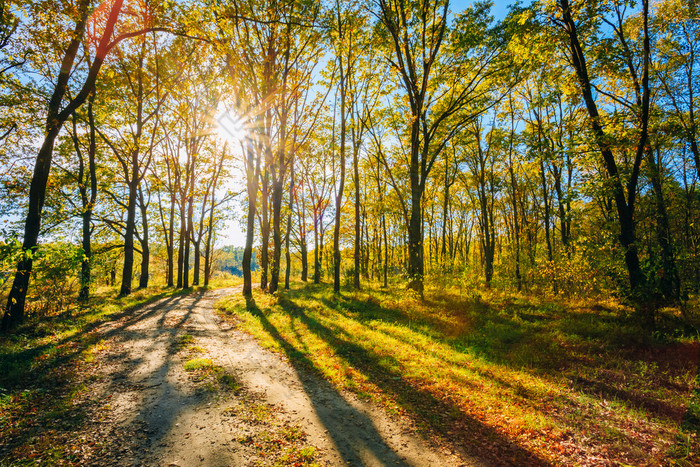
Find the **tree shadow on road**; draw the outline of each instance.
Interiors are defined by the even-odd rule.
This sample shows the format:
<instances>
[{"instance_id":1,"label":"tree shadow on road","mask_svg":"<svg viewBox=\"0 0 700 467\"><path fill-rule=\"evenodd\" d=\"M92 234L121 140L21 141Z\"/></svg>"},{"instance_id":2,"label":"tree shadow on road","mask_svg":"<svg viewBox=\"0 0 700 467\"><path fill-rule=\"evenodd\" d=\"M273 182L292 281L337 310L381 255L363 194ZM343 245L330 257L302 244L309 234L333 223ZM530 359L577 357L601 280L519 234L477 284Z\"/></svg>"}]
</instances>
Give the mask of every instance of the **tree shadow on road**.
<instances>
[{"instance_id":1,"label":"tree shadow on road","mask_svg":"<svg viewBox=\"0 0 700 467\"><path fill-rule=\"evenodd\" d=\"M275 339L290 358L291 363L298 374L304 390L311 401L318 417L324 426L345 463L349 465L364 465L377 462L388 465L407 465L404 459L387 444L369 416L351 405L321 374L314 366L312 361L307 358L283 337L272 323L268 320L251 297L245 301L248 311L259 318L265 330Z\"/></svg>"},{"instance_id":2,"label":"tree shadow on road","mask_svg":"<svg viewBox=\"0 0 700 467\"><path fill-rule=\"evenodd\" d=\"M113 339L117 342L123 342L138 335L127 328L133 325L154 316L181 300L181 295L164 298L160 295L151 299L145 304L138 305L82 325L79 330L57 340L47 339L34 339L39 345L11 348L0 356L0 367L4 369L0 383L9 394L19 393L24 401L15 408L36 414L32 417L27 413L16 413L11 417L19 417L20 424L10 431L5 431L0 447L0 456L8 459L17 454L36 449L51 457L66 455L64 441L74 433L83 430L95 422L96 410L109 401L111 396L127 389L141 388L144 383L131 381L121 372L106 375L99 394L91 393L85 397L81 396L87 378L98 378L89 362L82 363L93 345L102 340ZM143 364L143 358L134 358L127 361L127 366ZM90 429L94 432L105 428L100 426ZM115 355L116 359L126 354L122 352ZM77 379L76 372L81 372Z\"/></svg>"}]
</instances>

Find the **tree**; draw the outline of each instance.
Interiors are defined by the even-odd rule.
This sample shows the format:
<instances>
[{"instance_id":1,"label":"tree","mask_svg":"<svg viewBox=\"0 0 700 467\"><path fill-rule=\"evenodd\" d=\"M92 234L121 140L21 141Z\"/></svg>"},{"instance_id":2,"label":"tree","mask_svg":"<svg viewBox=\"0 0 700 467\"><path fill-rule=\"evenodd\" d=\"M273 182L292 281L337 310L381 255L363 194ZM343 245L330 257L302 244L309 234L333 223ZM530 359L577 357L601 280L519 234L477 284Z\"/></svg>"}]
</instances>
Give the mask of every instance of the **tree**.
<instances>
[{"instance_id":1,"label":"tree","mask_svg":"<svg viewBox=\"0 0 700 467\"><path fill-rule=\"evenodd\" d=\"M484 82L497 75L506 80L503 72L509 68L508 62L502 58L507 42L507 30L500 28L489 30L489 4L477 3L460 15L449 45L455 53L439 54L446 44L449 0L439 0L414 3L403 0L379 0L379 18L389 37L391 56L386 58L399 76L399 80L407 97L410 116L407 127L409 158L410 215L408 221L408 263L409 287L422 294L423 288L423 233L422 200L432 168L450 140L468 123L503 96L490 96Z\"/></svg>"},{"instance_id":2,"label":"tree","mask_svg":"<svg viewBox=\"0 0 700 467\"><path fill-rule=\"evenodd\" d=\"M683 136L687 142L694 159L697 172L700 177L700 152L697 115L700 105L700 27L697 20L697 7L691 2L683 2L675 0L667 0L659 4L656 17L652 21L651 27L658 38L656 46L656 54L659 65L653 69L654 77L660 82L663 93L663 102L682 130Z\"/></svg>"},{"instance_id":3,"label":"tree","mask_svg":"<svg viewBox=\"0 0 700 467\"><path fill-rule=\"evenodd\" d=\"M91 272L92 250L91 240L92 230L92 218L97 196L96 138L96 126L93 106L95 93L89 95L87 113L88 125L87 174L85 170L85 162L78 135L76 113L73 114L73 130L71 135L74 143L75 151L79 161L79 166L77 178L81 201L82 235L82 242L83 256L81 264L79 301L85 302L89 300L91 281Z\"/></svg>"},{"instance_id":4,"label":"tree","mask_svg":"<svg viewBox=\"0 0 700 467\"><path fill-rule=\"evenodd\" d=\"M40 230L41 214L46 194L46 187L50 169L55 140L64 124L76 109L83 104L92 90L107 53L114 44L111 40L121 9L123 0L116 0L111 4L104 23L103 32L95 53L95 57L77 94L62 107L77 55L82 43L88 19L90 1L80 0L76 9L77 16L71 39L62 58L58 75L48 103L43 142L37 156L30 187L29 204L24 230L24 238L22 246L23 256L19 262L2 321L2 330L6 331L22 322L24 318L24 307L33 261L33 256ZM101 15L93 15L95 19Z\"/></svg>"},{"instance_id":5,"label":"tree","mask_svg":"<svg viewBox=\"0 0 700 467\"><path fill-rule=\"evenodd\" d=\"M166 96L161 90L160 78L157 64L158 52L156 39L149 41L146 36L140 36L136 42L125 48L120 47L115 50L119 60L116 71L123 80L117 88L118 92L108 102L112 115L116 115L110 132L99 131L102 138L111 149L118 162L122 177L127 190L127 202L123 203L117 195L111 197L126 210L126 220L123 226L124 248L124 257L120 295L127 295L131 293L133 273L134 249L134 237L140 237L142 261L140 287L147 287L149 260L147 200L148 194L144 182L153 158L153 150L157 142L159 126L159 113ZM141 233L137 232L136 208L141 210ZM152 46L154 55L150 55Z\"/></svg>"},{"instance_id":6,"label":"tree","mask_svg":"<svg viewBox=\"0 0 700 467\"><path fill-rule=\"evenodd\" d=\"M606 170L616 207L620 231L619 241L623 248L632 294L639 301L647 278L641 268L636 243L635 220L635 200L640 169L647 143L648 134L650 90L649 82L650 46L648 22L648 0L643 0L642 14L643 18L643 57L641 67L641 79L637 78L639 70L635 67L630 56L626 56L631 80L638 89L638 98L633 109L637 118L638 138L629 178L624 187L617 161L612 151L612 146L603 126L599 109L593 94L594 85L591 81L585 52L580 40L578 27L573 18L572 8L568 0L561 0L559 4L561 17L555 20L564 30L568 36L570 59L578 79L581 95L589 115L589 122L596 143L599 149ZM626 37L620 7L615 3L614 8L618 20L617 24L610 23L625 49Z\"/></svg>"}]
</instances>

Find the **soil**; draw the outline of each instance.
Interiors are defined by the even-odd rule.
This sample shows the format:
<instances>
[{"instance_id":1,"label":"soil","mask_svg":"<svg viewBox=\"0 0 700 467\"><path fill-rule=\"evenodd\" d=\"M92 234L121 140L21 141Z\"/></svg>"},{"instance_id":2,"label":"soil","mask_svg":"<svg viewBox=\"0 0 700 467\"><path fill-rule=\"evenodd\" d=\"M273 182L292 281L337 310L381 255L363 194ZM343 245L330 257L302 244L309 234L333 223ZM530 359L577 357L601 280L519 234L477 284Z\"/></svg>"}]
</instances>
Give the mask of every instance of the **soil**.
<instances>
[{"instance_id":1,"label":"soil","mask_svg":"<svg viewBox=\"0 0 700 467\"><path fill-rule=\"evenodd\" d=\"M325 380L294 368L283 356L264 349L250 336L222 322L214 313L214 302L228 294L239 293L239 289L219 289L161 300L102 326L98 331L103 340L102 350L96 354L87 394L91 399L100 401L99 420L92 427L100 432L101 444L88 461L94 465L163 465L167 466L298 465L314 462L321 465L388 465L453 466L477 464L451 448L421 435L409 420L389 415L380 407L334 388ZM211 359L216 370L185 371L184 363L193 358Z\"/></svg>"}]
</instances>

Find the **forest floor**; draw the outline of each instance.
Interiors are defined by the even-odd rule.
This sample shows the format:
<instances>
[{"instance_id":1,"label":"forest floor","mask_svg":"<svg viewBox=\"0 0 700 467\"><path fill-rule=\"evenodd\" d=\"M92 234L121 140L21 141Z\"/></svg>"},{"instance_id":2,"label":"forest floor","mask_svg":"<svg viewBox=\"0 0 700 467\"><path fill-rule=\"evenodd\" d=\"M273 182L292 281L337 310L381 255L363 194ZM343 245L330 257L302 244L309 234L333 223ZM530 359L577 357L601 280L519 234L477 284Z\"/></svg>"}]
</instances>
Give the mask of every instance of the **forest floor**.
<instances>
[{"instance_id":1,"label":"forest floor","mask_svg":"<svg viewBox=\"0 0 700 467\"><path fill-rule=\"evenodd\" d=\"M244 300L238 287L184 292L153 288L114 300L111 290L95 298L96 305L34 319L0 342L0 465L365 465L700 465L699 322L697 303L682 318L675 309L663 311L653 334L642 328L626 308L613 301L528 296L432 285L423 299L408 294L402 287L333 293L330 285L297 285L273 295L255 291L253 299Z\"/></svg>"},{"instance_id":2,"label":"forest floor","mask_svg":"<svg viewBox=\"0 0 700 467\"><path fill-rule=\"evenodd\" d=\"M423 433L438 433L448 445L459 447L472 463L491 465L700 465L700 403L698 368L700 353L697 301L688 304L684 317L678 309L661 310L654 332L642 326L632 311L613 299L525 294L430 283L422 299L407 292L399 283L386 289L368 282L360 292L345 288L336 294L328 284L296 285L273 296L255 291L251 301L235 295L219 302L220 315L239 328L254 335L265 346L288 357L298 371L311 371L332 383L334 387L353 392L363 399L378 402L394 414L410 417Z\"/></svg>"},{"instance_id":3,"label":"forest floor","mask_svg":"<svg viewBox=\"0 0 700 467\"><path fill-rule=\"evenodd\" d=\"M32 387L24 392L24 404L14 396L6 404L15 408L0 414L4 432L0 448L0 465L34 463L94 465L167 465L171 466L280 465L461 465L479 463L459 456L453 449L421 437L409 419L388 415L384 409L349 392L338 390L317 375L296 369L286 358L261 347L250 335L232 328L213 313L214 301L239 290L221 289L171 296L129 312L90 331L90 343L81 353L82 357L61 370L56 369L52 379L71 378L62 389ZM41 407L48 394L54 407Z\"/></svg>"}]
</instances>

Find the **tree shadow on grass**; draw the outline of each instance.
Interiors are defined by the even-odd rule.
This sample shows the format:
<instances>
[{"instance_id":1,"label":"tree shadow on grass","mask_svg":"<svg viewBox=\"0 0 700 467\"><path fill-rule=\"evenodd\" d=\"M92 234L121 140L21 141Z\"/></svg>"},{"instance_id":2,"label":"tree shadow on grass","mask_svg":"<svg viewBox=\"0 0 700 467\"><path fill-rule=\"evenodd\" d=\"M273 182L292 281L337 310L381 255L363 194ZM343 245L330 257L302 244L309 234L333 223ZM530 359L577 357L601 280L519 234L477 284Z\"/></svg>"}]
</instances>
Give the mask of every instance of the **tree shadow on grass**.
<instances>
[{"instance_id":1,"label":"tree shadow on grass","mask_svg":"<svg viewBox=\"0 0 700 467\"><path fill-rule=\"evenodd\" d=\"M311 401L318 417L327 431L329 436L347 465L362 465L379 462L386 465L406 465L405 460L386 443L370 418L347 402L323 376L311 360L284 338L251 298L246 300L246 308L253 315L259 319L265 331L276 340L299 375L304 391ZM361 429L348 429L348 423Z\"/></svg>"},{"instance_id":2,"label":"tree shadow on grass","mask_svg":"<svg viewBox=\"0 0 700 467\"><path fill-rule=\"evenodd\" d=\"M303 308L283 296L279 300L279 304L285 311L305 324L309 330L328 344L338 356L364 373L369 379L386 393L395 397L399 404L417 416L421 421L439 432L451 432L460 439L460 444L465 448L468 455L488 464L537 465L549 465L547 461L505 437L492 428L464 413L455 405L447 401L436 399L430 392L418 389L403 380L400 375L383 364L384 360L358 345L339 337L339 333L325 326L306 314ZM265 330L279 343L294 365L310 371L318 377L323 378L322 374L307 357L284 338L253 301L248 301L247 307L250 312L259 318ZM336 427L328 427L330 432L334 432Z\"/></svg>"},{"instance_id":3,"label":"tree shadow on grass","mask_svg":"<svg viewBox=\"0 0 700 467\"><path fill-rule=\"evenodd\" d=\"M620 401L629 407L642 410L652 417L693 424L693 414L678 397L671 397L667 391L674 391L680 397L685 389L674 383L674 378L682 376L684 371L697 371L698 345L671 345L653 342L634 321L605 310L569 311L560 306L553 307L511 303L504 307L492 307L477 300L467 303L453 303L444 297L438 306L453 313L466 313L471 326L458 335L443 330L444 322L415 315L416 311L383 306L370 300L364 301L338 295L331 299L311 295L325 306L366 327L421 350L405 333L392 332L392 327L377 327L377 321L405 326L441 344L452 347L457 353L467 353L504 367L527 373L536 378L543 377L558 381L573 392L580 392L596 399ZM550 403L541 393L477 368L471 368L483 377L512 392L521 403L531 406L534 411L541 412ZM567 414L580 404L564 390L557 403L572 409L547 414L565 426L573 422ZM656 389L646 384L644 378L634 375L636 366L644 367L647 362L660 367L654 374ZM327 329L337 338L345 332L326 322ZM581 417L575 424L587 424L591 421ZM593 432L604 421L591 424ZM675 357L663 358L664 351ZM461 379L458 384L469 384Z\"/></svg>"},{"instance_id":4,"label":"tree shadow on grass","mask_svg":"<svg viewBox=\"0 0 700 467\"><path fill-rule=\"evenodd\" d=\"M72 366L90 346L99 340L118 336L119 342L138 337L140 333L128 330L130 326L161 313L166 314L169 307L184 297L179 294L157 302L162 296L153 298L144 303L87 324L79 331L56 342L52 342L2 355L0 366L14 371L3 371L2 383L12 394L21 389L29 408L33 406L36 411L34 417L27 414L18 414L22 427L0 443L0 457L5 457L18 448L22 452L37 443L50 443L51 436L58 439L82 427L97 402L94 397L80 398L77 402L73 400L76 389L69 373L76 368ZM102 394L106 397L122 392L127 388L139 388L144 382L131 382L123 374L109 374ZM154 427L165 429L171 425L176 413L164 412L169 420L159 420L157 424L151 424L151 433ZM36 358L52 348L62 349L58 355L36 362ZM145 361L139 357L126 360L127 366L141 365ZM169 355L162 367L155 371L160 374L167 373L170 363ZM99 327L108 323L116 323L102 333L93 332ZM180 322L185 322L199 297L195 301ZM64 446L50 446L50 450L60 453ZM168 339L173 343L177 333L171 333ZM125 357L127 353L123 352L116 357ZM164 386L161 391L168 393L168 388Z\"/></svg>"}]
</instances>

